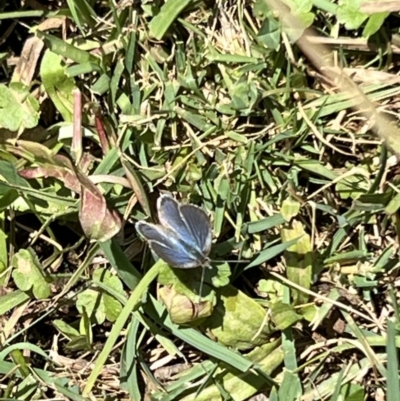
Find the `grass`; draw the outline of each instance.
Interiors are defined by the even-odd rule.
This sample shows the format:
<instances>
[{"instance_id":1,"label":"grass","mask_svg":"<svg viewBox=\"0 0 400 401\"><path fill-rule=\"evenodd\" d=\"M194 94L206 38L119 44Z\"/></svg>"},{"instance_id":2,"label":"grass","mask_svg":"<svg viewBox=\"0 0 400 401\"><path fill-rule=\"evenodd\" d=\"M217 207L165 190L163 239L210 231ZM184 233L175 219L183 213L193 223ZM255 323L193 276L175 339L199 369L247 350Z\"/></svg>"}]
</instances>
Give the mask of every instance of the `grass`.
<instances>
[{"instance_id":1,"label":"grass","mask_svg":"<svg viewBox=\"0 0 400 401\"><path fill-rule=\"evenodd\" d=\"M0 165L0 399L56 399L249 400L256 396L271 400L400 400L397 351L400 345L397 286L399 185L396 156L400 148L398 128L398 47L389 41L397 35L397 15L378 2L366 10L355 1L287 1L286 7L276 1L208 2L175 0L133 3L71 1L49 3L40 10L15 1L1 7ZM180 201L200 205L209 214L213 232L212 269L205 271L203 289L199 300L201 269L174 269L155 257L135 232L134 222L145 219L157 222L156 199L168 191Z\"/></svg>"}]
</instances>

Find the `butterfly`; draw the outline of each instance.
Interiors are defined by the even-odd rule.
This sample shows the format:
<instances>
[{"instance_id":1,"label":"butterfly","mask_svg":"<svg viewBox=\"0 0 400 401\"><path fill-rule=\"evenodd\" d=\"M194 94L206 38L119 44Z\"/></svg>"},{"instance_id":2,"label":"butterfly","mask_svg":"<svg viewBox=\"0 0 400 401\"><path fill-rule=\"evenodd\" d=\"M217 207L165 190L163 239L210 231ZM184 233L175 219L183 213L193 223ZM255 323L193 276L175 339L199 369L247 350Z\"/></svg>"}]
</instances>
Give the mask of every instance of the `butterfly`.
<instances>
[{"instance_id":1,"label":"butterfly","mask_svg":"<svg viewBox=\"0 0 400 401\"><path fill-rule=\"evenodd\" d=\"M172 267L186 269L194 268L200 266L205 267L209 267L210 260L208 256L211 248L212 238L212 232L209 218L205 212L200 208L194 205L188 204L181 204L169 194L162 194L157 201L157 208L159 224L153 224L143 221L137 222L135 226L137 231L142 237L146 239L151 249L162 259Z\"/></svg>"}]
</instances>

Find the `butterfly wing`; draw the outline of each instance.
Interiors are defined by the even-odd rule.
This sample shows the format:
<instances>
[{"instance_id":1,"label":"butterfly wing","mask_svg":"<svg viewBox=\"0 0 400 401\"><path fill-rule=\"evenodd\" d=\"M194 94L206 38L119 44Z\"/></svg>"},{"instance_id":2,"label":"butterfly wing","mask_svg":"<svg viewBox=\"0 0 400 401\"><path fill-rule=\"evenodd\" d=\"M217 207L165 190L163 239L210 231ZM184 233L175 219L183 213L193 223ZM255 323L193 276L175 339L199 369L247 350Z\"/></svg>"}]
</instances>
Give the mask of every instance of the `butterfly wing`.
<instances>
[{"instance_id":1,"label":"butterfly wing","mask_svg":"<svg viewBox=\"0 0 400 401\"><path fill-rule=\"evenodd\" d=\"M179 203L172 197L168 194L163 194L158 198L157 203L158 217L161 225L175 232L180 239L184 242L197 248L197 243L193 237L192 233L183 219L179 207Z\"/></svg>"},{"instance_id":2,"label":"butterfly wing","mask_svg":"<svg viewBox=\"0 0 400 401\"><path fill-rule=\"evenodd\" d=\"M175 233L167 228L161 226L140 221L136 223L136 229L139 234L147 240L150 247L157 255L172 267L181 268L193 268L198 266L201 264L197 258L194 255L187 251L184 245L179 239Z\"/></svg>"},{"instance_id":3,"label":"butterfly wing","mask_svg":"<svg viewBox=\"0 0 400 401\"><path fill-rule=\"evenodd\" d=\"M200 208L196 206L187 204L182 204L184 205L179 205L180 213L188 228L192 236L195 240L197 246L206 257L210 251L212 240L212 233L211 226L209 218L205 212Z\"/></svg>"}]
</instances>

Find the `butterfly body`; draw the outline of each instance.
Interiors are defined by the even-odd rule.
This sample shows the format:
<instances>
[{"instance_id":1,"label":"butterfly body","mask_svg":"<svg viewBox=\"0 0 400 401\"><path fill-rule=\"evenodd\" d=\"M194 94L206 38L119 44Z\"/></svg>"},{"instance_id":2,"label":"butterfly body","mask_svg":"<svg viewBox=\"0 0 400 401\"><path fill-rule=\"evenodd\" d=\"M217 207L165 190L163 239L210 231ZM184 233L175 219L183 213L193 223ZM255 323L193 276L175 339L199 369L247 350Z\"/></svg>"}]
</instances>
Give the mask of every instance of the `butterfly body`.
<instances>
[{"instance_id":1,"label":"butterfly body","mask_svg":"<svg viewBox=\"0 0 400 401\"><path fill-rule=\"evenodd\" d=\"M157 208L160 224L153 224L142 221L136 222L136 229L147 241L150 247L157 255L171 266L177 268L193 268L199 266L205 267L209 265L209 260L208 255L211 249L212 235L210 222L206 213L197 206L188 204L180 204L170 195L161 195L157 202Z\"/></svg>"}]
</instances>

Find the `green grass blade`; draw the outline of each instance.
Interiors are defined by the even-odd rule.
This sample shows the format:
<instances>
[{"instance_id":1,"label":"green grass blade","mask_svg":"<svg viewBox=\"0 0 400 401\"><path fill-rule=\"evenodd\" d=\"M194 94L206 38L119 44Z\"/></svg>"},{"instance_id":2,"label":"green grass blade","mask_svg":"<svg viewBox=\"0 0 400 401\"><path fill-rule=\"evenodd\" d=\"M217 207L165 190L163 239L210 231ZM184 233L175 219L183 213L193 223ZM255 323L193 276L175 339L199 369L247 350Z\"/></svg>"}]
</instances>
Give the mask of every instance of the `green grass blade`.
<instances>
[{"instance_id":1,"label":"green grass blade","mask_svg":"<svg viewBox=\"0 0 400 401\"><path fill-rule=\"evenodd\" d=\"M391 320L389 320L387 330L387 342L386 346L387 356L387 374L386 378L387 382L387 401L400 401L400 390L399 375L398 356L397 358L398 353L395 342L396 336L396 324Z\"/></svg>"},{"instance_id":2,"label":"green grass blade","mask_svg":"<svg viewBox=\"0 0 400 401\"><path fill-rule=\"evenodd\" d=\"M170 0L165 2L160 11L151 21L149 25L149 34L158 40L161 40L171 25L182 11L190 4L192 0Z\"/></svg>"},{"instance_id":3,"label":"green grass blade","mask_svg":"<svg viewBox=\"0 0 400 401\"><path fill-rule=\"evenodd\" d=\"M101 352L97 358L93 369L87 380L85 387L83 391L83 396L86 397L92 389L107 359L111 352L113 347L121 333L121 332L132 312L139 304L146 293L150 284L154 281L158 274L159 265L164 262L158 262L150 269L138 284L131 295L118 318L114 324L107 340Z\"/></svg>"}]
</instances>

